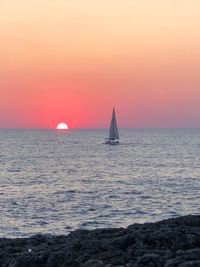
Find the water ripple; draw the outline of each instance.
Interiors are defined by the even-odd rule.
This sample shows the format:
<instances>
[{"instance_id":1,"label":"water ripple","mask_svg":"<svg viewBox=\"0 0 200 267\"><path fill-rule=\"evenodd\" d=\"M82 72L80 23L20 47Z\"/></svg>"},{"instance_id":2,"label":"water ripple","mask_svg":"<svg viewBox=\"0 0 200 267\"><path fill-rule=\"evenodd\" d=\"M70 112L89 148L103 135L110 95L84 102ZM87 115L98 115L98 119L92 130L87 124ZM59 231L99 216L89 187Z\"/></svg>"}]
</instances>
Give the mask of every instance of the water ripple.
<instances>
[{"instance_id":1,"label":"water ripple","mask_svg":"<svg viewBox=\"0 0 200 267\"><path fill-rule=\"evenodd\" d=\"M72 130L64 135L52 130L0 130L1 153L0 158L0 199L1 211L0 236L15 237L22 237L37 233L66 234L72 230L81 228L90 229L101 227L115 227L126 226L135 222L140 223L174 217L190 213L196 214L200 213L199 200L200 185L199 168L199 162L200 130L162 130L158 129L142 130L125 129L120 131L122 144L116 147L102 145L103 139L107 132L103 130Z\"/></svg>"}]
</instances>

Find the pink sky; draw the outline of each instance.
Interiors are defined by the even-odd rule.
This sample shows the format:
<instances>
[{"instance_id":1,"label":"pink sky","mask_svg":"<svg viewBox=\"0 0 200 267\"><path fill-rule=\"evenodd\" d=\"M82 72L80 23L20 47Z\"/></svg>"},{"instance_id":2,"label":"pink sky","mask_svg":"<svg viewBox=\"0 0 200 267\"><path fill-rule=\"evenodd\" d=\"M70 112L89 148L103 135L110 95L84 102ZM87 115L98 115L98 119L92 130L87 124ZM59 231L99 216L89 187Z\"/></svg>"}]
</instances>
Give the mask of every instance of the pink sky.
<instances>
[{"instance_id":1,"label":"pink sky","mask_svg":"<svg viewBox=\"0 0 200 267\"><path fill-rule=\"evenodd\" d=\"M134 1L130 0L75 0L71 1L61 0L2 0L0 6L0 128L9 127L55 127L58 122L63 121L68 123L70 127L107 127L109 123L113 104L116 108L119 127L200 127L200 31L200 0L175 0L171 1L149 0Z\"/></svg>"}]
</instances>

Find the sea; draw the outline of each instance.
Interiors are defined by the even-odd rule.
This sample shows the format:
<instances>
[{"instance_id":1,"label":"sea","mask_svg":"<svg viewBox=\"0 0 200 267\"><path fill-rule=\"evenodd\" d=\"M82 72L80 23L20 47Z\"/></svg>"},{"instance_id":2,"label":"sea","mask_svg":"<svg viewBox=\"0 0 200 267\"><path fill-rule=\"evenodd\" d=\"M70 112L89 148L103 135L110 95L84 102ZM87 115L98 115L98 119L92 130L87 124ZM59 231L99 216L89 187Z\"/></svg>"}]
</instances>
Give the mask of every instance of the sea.
<instances>
[{"instance_id":1,"label":"sea","mask_svg":"<svg viewBox=\"0 0 200 267\"><path fill-rule=\"evenodd\" d=\"M108 133L108 129L73 129L66 131L60 131L52 129L0 129L0 237L27 237L39 233L55 235L68 234L75 229L91 229L109 227L126 227L131 224L138 223L153 222L169 218L190 214L200 214L200 129L119 129L120 145L105 145L104 140Z\"/></svg>"}]
</instances>

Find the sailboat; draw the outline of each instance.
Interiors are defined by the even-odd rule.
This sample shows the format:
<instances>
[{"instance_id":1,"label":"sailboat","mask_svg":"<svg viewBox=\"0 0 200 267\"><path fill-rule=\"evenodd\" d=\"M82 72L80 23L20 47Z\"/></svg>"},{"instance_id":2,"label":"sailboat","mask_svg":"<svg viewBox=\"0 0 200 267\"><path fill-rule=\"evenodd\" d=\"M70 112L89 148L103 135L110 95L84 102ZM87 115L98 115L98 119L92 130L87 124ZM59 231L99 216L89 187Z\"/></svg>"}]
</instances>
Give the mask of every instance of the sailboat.
<instances>
[{"instance_id":1,"label":"sailboat","mask_svg":"<svg viewBox=\"0 0 200 267\"><path fill-rule=\"evenodd\" d=\"M119 135L117 125L115 112L115 108L113 108L112 117L110 125L109 134L109 138L106 139L105 144L107 144L114 145L119 144Z\"/></svg>"}]
</instances>

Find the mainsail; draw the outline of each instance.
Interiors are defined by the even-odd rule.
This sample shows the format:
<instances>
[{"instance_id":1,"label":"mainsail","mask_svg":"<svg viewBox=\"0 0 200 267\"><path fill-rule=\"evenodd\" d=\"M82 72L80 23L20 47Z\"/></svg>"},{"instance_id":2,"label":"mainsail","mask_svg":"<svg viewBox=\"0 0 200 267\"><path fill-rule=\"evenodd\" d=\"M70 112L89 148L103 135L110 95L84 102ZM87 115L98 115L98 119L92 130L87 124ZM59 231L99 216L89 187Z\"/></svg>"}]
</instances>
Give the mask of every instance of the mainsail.
<instances>
[{"instance_id":1,"label":"mainsail","mask_svg":"<svg viewBox=\"0 0 200 267\"><path fill-rule=\"evenodd\" d=\"M113 109L112 116L110 127L109 134L109 140L114 140L119 139L119 135L117 125L115 111L114 107Z\"/></svg>"}]
</instances>

